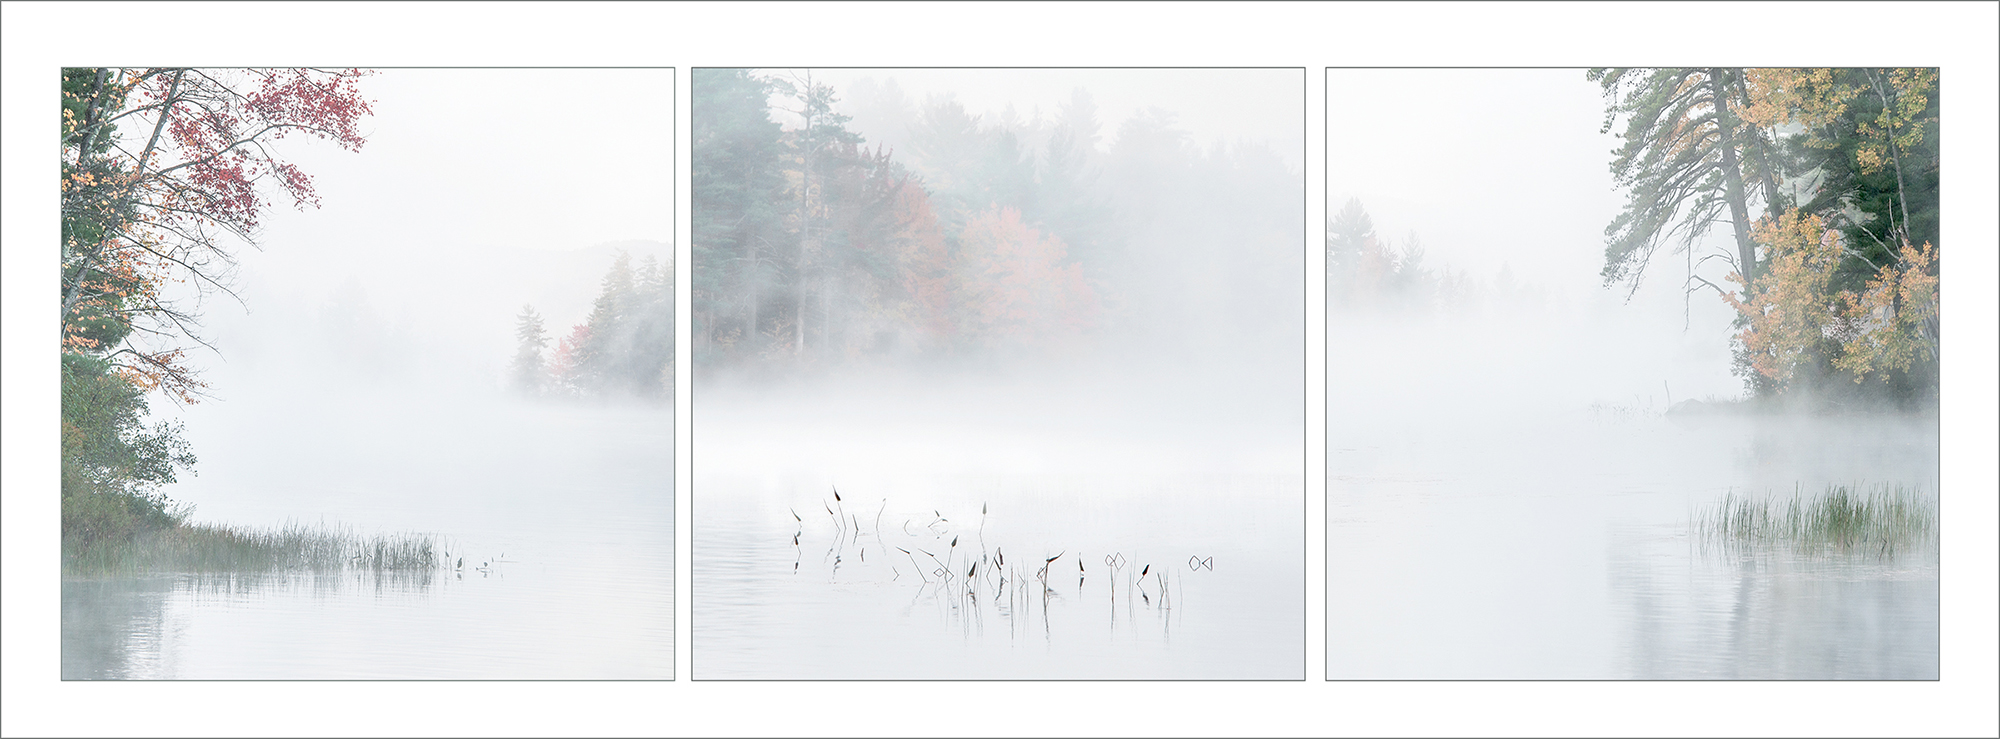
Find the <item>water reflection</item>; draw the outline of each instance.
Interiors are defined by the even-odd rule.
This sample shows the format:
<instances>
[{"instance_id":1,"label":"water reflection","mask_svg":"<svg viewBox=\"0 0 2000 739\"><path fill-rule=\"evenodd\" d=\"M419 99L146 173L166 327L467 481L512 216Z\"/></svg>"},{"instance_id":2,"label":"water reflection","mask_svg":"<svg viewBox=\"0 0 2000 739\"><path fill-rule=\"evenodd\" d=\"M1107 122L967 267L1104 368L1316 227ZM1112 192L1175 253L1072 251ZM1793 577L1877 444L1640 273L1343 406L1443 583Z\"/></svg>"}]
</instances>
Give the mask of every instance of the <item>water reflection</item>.
<instances>
[{"instance_id":1,"label":"water reflection","mask_svg":"<svg viewBox=\"0 0 2000 739\"><path fill-rule=\"evenodd\" d=\"M1611 589L1620 606L1615 611L1627 630L1619 641L1618 672L1625 677L1653 679L1937 679L1939 666L1939 561L1935 547L1885 558L1865 554L1816 556L1778 547L1743 549L1715 547L1682 529L1621 531L1611 557Z\"/></svg>"},{"instance_id":2,"label":"water reflection","mask_svg":"<svg viewBox=\"0 0 2000 739\"><path fill-rule=\"evenodd\" d=\"M66 579L62 585L62 677L66 680L122 679L173 679L179 677L190 609L227 608L276 597L308 602L358 596L380 599L422 599L447 573L430 569L381 571L358 569L346 572L301 571L248 574L221 573L101 579Z\"/></svg>"},{"instance_id":3,"label":"water reflection","mask_svg":"<svg viewBox=\"0 0 2000 739\"><path fill-rule=\"evenodd\" d=\"M1228 476L1114 481L1053 476L904 479L888 489L930 491L932 496L882 495L841 484L842 500L746 481L704 488L714 496L697 499L694 677L806 679L1163 679L1298 679L1302 671L1301 535L1296 516L1297 479Z\"/></svg>"},{"instance_id":4,"label":"water reflection","mask_svg":"<svg viewBox=\"0 0 2000 739\"><path fill-rule=\"evenodd\" d=\"M176 631L167 624L165 603L174 585L173 578L148 578L121 580L65 580L62 585L62 680L135 678L144 679L172 678L168 650L176 641Z\"/></svg>"},{"instance_id":5,"label":"water reflection","mask_svg":"<svg viewBox=\"0 0 2000 739\"><path fill-rule=\"evenodd\" d=\"M1896 557L1830 556L1786 548L1703 547L1690 530L1695 519L1733 495L1780 495L1878 483L1937 490L1937 417L1867 416L1796 418L1718 417L1683 423L1654 413L1618 418L1553 412L1478 426L1422 418L1356 433L1335 425L1330 440L1328 670L1335 679L1606 679L1639 678L1929 679L1937 677L1939 613L1938 564L1934 547Z\"/></svg>"},{"instance_id":6,"label":"water reflection","mask_svg":"<svg viewBox=\"0 0 2000 739\"><path fill-rule=\"evenodd\" d=\"M983 634L989 618L1004 626L1011 639L1028 634L1027 624L1039 621L1044 642L1050 638L1051 609L1067 608L1103 594L1107 630L1136 627L1141 620L1159 625L1163 640L1171 633L1176 598L1185 602L1189 578L1213 569L1213 557L1189 556L1185 573L1176 574L1170 565L1178 555L1167 555L1159 562L1140 563L1117 551L1098 556L1067 550L1026 554L1018 548L1010 562L1004 545L986 539L987 503L975 515L960 515L958 524L938 509L902 511L883 524L890 503L884 498L866 522L834 492L832 502L819 501L826 514L808 525L795 506L787 510L797 529L792 534L794 576L824 577L827 583L895 582L911 592L906 614L927 607L944 623L974 635ZM808 546L817 550L822 539L826 544L810 574L803 567Z\"/></svg>"},{"instance_id":7,"label":"water reflection","mask_svg":"<svg viewBox=\"0 0 2000 739\"><path fill-rule=\"evenodd\" d=\"M178 486L187 498L202 502L198 514L245 527L281 528L295 516L313 527L372 531L443 531L450 568L405 571L269 572L66 581L63 594L63 674L66 679L662 679L673 677L673 508L671 410L662 408L588 408L502 404L431 407L407 398L396 404L349 398L335 404L235 405L203 426L204 470Z\"/></svg>"}]
</instances>

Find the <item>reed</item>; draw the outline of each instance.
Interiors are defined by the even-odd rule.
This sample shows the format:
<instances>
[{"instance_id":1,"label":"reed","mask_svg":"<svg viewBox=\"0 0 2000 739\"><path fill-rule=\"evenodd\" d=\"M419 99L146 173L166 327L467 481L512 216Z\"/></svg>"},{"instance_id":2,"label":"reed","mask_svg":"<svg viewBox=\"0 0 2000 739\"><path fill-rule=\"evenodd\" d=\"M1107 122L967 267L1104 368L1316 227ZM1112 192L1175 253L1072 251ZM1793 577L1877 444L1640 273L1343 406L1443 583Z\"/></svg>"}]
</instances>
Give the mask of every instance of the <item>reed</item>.
<instances>
[{"instance_id":1,"label":"reed","mask_svg":"<svg viewBox=\"0 0 2000 739\"><path fill-rule=\"evenodd\" d=\"M300 570L324 573L352 571L405 571L443 569L449 566L440 538L424 534L396 534L361 536L347 528L311 527L296 523L270 530L198 522L152 531L123 539L95 542L65 558L64 573L71 576L99 576L165 573L237 573Z\"/></svg>"},{"instance_id":2,"label":"reed","mask_svg":"<svg viewBox=\"0 0 2000 739\"><path fill-rule=\"evenodd\" d=\"M793 527L787 545L794 549L793 573L798 574L806 541L829 538L822 560L829 583L867 582L871 572L883 582L903 582L915 589L910 606L930 599L950 622L981 629L989 608L1017 635L1039 605L1045 637L1048 629L1050 609L1068 601L1065 567L1076 567L1076 603L1082 603L1086 583L1097 585L1089 570L1099 557L1066 550L1042 554L1007 558L1004 541L987 541L983 532L993 512L989 503L980 502L977 521L968 516L958 525L938 509L883 527L888 501L881 499L871 523L865 526L856 513L843 507L850 492L831 490L819 501L827 518L820 524L809 522L794 507L786 508ZM1176 555L1163 561L1138 561L1114 550L1104 555L1104 586L1114 623L1151 611L1165 621L1184 600L1187 578L1170 574L1184 556L1190 574L1214 569L1212 556ZM872 547L881 556L871 559L865 553Z\"/></svg>"},{"instance_id":3,"label":"reed","mask_svg":"<svg viewBox=\"0 0 2000 739\"><path fill-rule=\"evenodd\" d=\"M1822 492L1810 496L1796 488L1790 497L1740 495L1731 490L1718 504L1701 510L1692 518L1691 531L1701 543L1737 551L1782 548L1808 555L1869 555L1891 557L1916 551L1935 550L1939 534L1938 498L1920 487L1910 488L1901 485L1877 484L1864 489L1856 485L1830 485Z\"/></svg>"}]
</instances>

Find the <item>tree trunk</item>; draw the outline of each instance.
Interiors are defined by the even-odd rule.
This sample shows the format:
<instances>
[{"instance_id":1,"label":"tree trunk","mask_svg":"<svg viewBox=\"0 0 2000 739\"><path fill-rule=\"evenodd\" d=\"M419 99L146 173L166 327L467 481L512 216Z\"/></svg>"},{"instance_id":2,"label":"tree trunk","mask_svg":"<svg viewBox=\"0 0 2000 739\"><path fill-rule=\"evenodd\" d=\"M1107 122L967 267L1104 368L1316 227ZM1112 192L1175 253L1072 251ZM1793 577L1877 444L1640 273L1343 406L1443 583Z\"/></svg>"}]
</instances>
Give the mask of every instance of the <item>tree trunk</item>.
<instances>
[{"instance_id":1,"label":"tree trunk","mask_svg":"<svg viewBox=\"0 0 2000 739\"><path fill-rule=\"evenodd\" d=\"M1750 216L1735 137L1736 118L1729 109L1729 87L1725 80L1726 70L1712 67L1708 72L1713 104L1716 110L1718 133L1718 145L1721 155L1720 167L1725 181L1725 197L1731 216L1732 225L1738 251L1739 271L1744 278L1744 301L1750 303L1757 264L1755 246L1750 233Z\"/></svg>"},{"instance_id":2,"label":"tree trunk","mask_svg":"<svg viewBox=\"0 0 2000 739\"><path fill-rule=\"evenodd\" d=\"M129 180L114 201L119 204L116 209L122 214L126 209L124 203L128 201L137 185L144 177L146 164L155 150L176 102L178 92L186 70L176 70L158 119L146 145L137 159ZM114 226L105 226L105 234L95 249L85 256L71 277L59 316L60 320L66 324L68 317L82 297L82 288L86 278L98 258L125 225L121 223ZM67 338L67 325L59 325L60 337Z\"/></svg>"}]
</instances>

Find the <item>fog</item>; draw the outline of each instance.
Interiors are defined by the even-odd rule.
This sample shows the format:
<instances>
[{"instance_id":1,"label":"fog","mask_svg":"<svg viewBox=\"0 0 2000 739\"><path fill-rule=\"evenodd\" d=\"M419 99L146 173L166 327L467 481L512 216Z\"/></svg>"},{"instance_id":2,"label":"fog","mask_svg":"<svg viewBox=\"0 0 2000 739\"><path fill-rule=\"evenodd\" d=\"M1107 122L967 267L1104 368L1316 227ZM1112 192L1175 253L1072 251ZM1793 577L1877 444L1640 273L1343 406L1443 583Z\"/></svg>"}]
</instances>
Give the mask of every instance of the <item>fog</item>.
<instances>
[{"instance_id":1,"label":"fog","mask_svg":"<svg viewBox=\"0 0 2000 739\"><path fill-rule=\"evenodd\" d=\"M1299 70L804 70L695 70L693 447L697 677L1292 677L1300 674L1302 550L1304 222ZM880 559L900 549L957 553L997 568L999 552L1117 581L1110 606L1078 591L1019 607L1003 587L967 603L929 573ZM1231 564L1170 615L1151 594L1125 605L1129 577L1198 555ZM757 174L758 140L796 152L770 175ZM882 538L834 512L861 504L884 521ZM980 552L949 546L991 518ZM810 83L833 93L821 113L802 95ZM764 200L736 196L753 182L774 182ZM816 571L805 554L817 535L828 552ZM1017 651L1032 619L1036 651ZM778 83L758 107L759 79ZM1182 658L1164 651L1169 630Z\"/></svg>"},{"instance_id":2,"label":"fog","mask_svg":"<svg viewBox=\"0 0 2000 739\"><path fill-rule=\"evenodd\" d=\"M514 347L514 321L523 304L533 304L554 334L584 320L616 251L671 261L671 79L664 70L439 70L393 69L363 79L361 87L376 112L363 126L369 142L356 154L297 137L279 143L281 154L313 176L323 204L318 208L271 207L258 250L244 249L235 282L241 305L216 295L202 316L217 352L197 355L214 393L225 399L244 381L283 379L305 387L398 391L497 393ZM630 127L614 141L573 135L580 113L615 95L629 100Z\"/></svg>"},{"instance_id":3,"label":"fog","mask_svg":"<svg viewBox=\"0 0 2000 739\"><path fill-rule=\"evenodd\" d=\"M1603 285L1604 231L1625 205L1608 169L1618 138L1601 130L1605 104L1582 70L1333 70L1328 70L1328 219L1358 200L1372 221L1376 254L1328 277L1328 675L1338 679L1834 678L1920 678L1937 674L1935 557L1878 569L1772 556L1752 564L1702 556L1690 524L1730 494L1760 499L1818 495L1832 485L1890 485L1937 495L1937 415L1810 416L1668 413L1688 400L1724 405L1746 394L1731 366L1732 310L1711 291L1683 292L1691 255L1660 249L1639 287ZM1730 242L1726 224L1693 247L1692 259ZM1713 262L1692 272L1721 285L1724 271ZM1827 577L1858 583L1844 590L1822 585Z\"/></svg>"},{"instance_id":4,"label":"fog","mask_svg":"<svg viewBox=\"0 0 2000 739\"><path fill-rule=\"evenodd\" d=\"M1192 142L1205 147L1218 143L1255 142L1273 148L1291 171L1302 171L1304 139L1300 134L1304 113L1303 78L1296 70L1188 69L896 69L814 68L786 71L806 74L846 92L840 111L855 117L854 126L875 142L898 148L908 143L907 132L896 121L898 101L913 108L936 96L955 98L971 113L992 122L1011 120L1025 123L1055 117L1077 89L1089 90L1098 109L1106 148L1117 141L1117 125L1152 107L1173 112Z\"/></svg>"},{"instance_id":5,"label":"fog","mask_svg":"<svg viewBox=\"0 0 2000 739\"><path fill-rule=\"evenodd\" d=\"M939 157L905 153L922 145L887 150L933 200L952 258L968 248L950 232L969 215L949 212L958 188L981 192L959 198L968 212L1026 202L1029 226L1069 243L1060 264L1079 269L1095 303L1087 327L1063 334L1046 327L1061 320L1041 315L980 335L982 316L964 315L975 295L953 296L941 310L959 336L935 339L879 319L866 325L896 336L894 342L848 341L828 328L816 352L810 328L802 350L774 344L755 361L696 349L702 433L732 421L735 403L798 409L799 419L849 423L843 439L878 432L907 433L894 419L949 421L973 434L1041 425L1023 439L1063 437L1048 443L1054 456L1102 456L1085 467L1121 464L1122 455L1090 455L1082 438L1119 446L1124 438L1173 437L1165 428L1246 427L1295 447L1303 380L1302 175L1285 153L1299 146L1297 71L1196 71L1179 80L1175 70L814 70L760 70L767 77L832 85L864 148L908 140L924 122L925 105L962 105L976 136L1001 136L1019 149L1009 164L1037 171L1020 196L959 184L976 176ZM1071 122L1058 114L1078 94L1119 104L1096 103L1094 141L1077 157L1082 173L1063 183L1050 173L1049 138ZM891 297L873 296L850 312L912 310ZM772 119L796 127L781 96L774 96ZM1289 473L1300 458L1289 448L1272 469ZM1196 434L1188 446L1207 448L1224 434ZM1095 206L1083 217L1058 210L1074 201ZM1068 200L1051 206L1041 198L1061 185ZM979 278L960 265L952 276L962 286ZM1272 136L1272 120L1289 121L1289 136ZM719 454L713 433L697 457ZM1151 138L1117 143L1120 129ZM699 306L695 333L705 335ZM1113 116L1131 110L1137 121ZM945 443L939 454L960 454Z\"/></svg>"},{"instance_id":6,"label":"fog","mask_svg":"<svg viewBox=\"0 0 2000 739\"><path fill-rule=\"evenodd\" d=\"M643 394L573 383L531 397L515 386L518 319L526 305L541 316L548 340L534 371L552 373L557 351L576 325L610 322L594 313L619 257L672 274L671 70L389 69L359 80L373 107L360 152L346 152L300 135L277 142L277 153L313 177L321 207L269 206L256 249L242 248L227 292L185 293L182 305L199 306L200 336L215 348L189 354L210 396L189 407L154 401L155 414L180 421L199 463L164 493L194 507L193 521L266 529L296 523L369 535L411 533L441 537L454 569L369 595L367 588L243 576L225 609L196 581L134 588L152 622L170 623L187 637L172 652L127 655L134 668L92 667L100 676L229 678L666 677L672 671L672 376ZM613 108L613 126L590 123Z\"/></svg>"}]
</instances>

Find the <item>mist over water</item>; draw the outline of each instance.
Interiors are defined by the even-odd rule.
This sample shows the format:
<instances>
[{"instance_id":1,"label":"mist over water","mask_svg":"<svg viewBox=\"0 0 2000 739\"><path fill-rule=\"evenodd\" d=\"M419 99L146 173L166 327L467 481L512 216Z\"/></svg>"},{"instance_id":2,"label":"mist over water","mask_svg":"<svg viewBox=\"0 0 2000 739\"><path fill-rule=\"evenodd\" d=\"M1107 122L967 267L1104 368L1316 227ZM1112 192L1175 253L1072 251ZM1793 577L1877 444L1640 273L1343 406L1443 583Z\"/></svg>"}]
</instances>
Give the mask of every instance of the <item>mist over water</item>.
<instances>
[{"instance_id":1,"label":"mist over water","mask_svg":"<svg viewBox=\"0 0 2000 739\"><path fill-rule=\"evenodd\" d=\"M755 149L743 147L763 112L722 90L756 90L756 76L717 72L711 97L696 76L696 283L724 286L696 308L692 408L694 678L1297 679L1303 674L1303 528L1302 181L1285 142L1189 134L1170 110L1096 107L1151 88L1109 73L1081 77L989 70L895 82L897 69L811 75L840 85L822 129L810 136L780 108L801 98L772 95L777 146L806 147L850 132L891 157L786 172L795 187L768 201L732 200L738 167ZM840 220L875 206L796 186L837 166L906 185L879 220ZM1171 103L1215 105L1211 74L1178 90ZM779 215L758 238L738 237L739 212ZM1260 113L1297 116L1295 95L1257 97ZM1250 73L1243 86L1283 88L1292 73ZM792 230L805 213L836 213L825 230ZM803 69L769 74L803 86ZM742 272L745 263L772 264L767 274Z\"/></svg>"},{"instance_id":2,"label":"mist over water","mask_svg":"<svg viewBox=\"0 0 2000 739\"><path fill-rule=\"evenodd\" d=\"M256 312L215 323L228 354L205 375L221 397L176 411L202 462L169 493L195 507L194 521L273 529L293 523L349 530L361 535L416 533L441 536L452 570L391 582L289 573L151 578L126 584L80 584L66 611L89 623L88 609L134 609L138 625L93 632L70 628L65 654L120 645L71 676L159 678L660 678L672 675L672 405L649 400L531 401L513 396L502 383L515 295L411 290L394 280L372 279L355 262L291 258L256 261L243 277L254 285L292 285L292 291L256 290ZM559 294L586 307L609 249L516 260L513 293L534 293L536 281L519 275L541 271Z\"/></svg>"},{"instance_id":3,"label":"mist over water","mask_svg":"<svg viewBox=\"0 0 2000 739\"><path fill-rule=\"evenodd\" d=\"M662 180L602 172L602 190L585 203L549 188L609 155L572 150L537 112L498 122L470 114L501 89L552 105L616 88L640 110L656 110L671 98L671 73L661 71L391 70L364 80L363 89L378 99L371 140L361 153L288 151L317 181L323 208L272 213L259 250L242 250L233 282L242 304L215 293L201 298L202 333L218 350L191 352L212 397L185 408L155 400L154 415L180 422L199 463L163 492L194 507L192 522L266 531L296 525L352 534L424 536L442 546L444 567L404 572L290 570L159 574L64 582L64 678L168 679L661 679L673 677L673 410L670 387L648 396L592 391L577 397L526 397L512 384L522 306L531 305L558 337L589 321L615 259L671 264L671 246L663 242L670 198ZM667 160L662 135L634 139L619 161Z\"/></svg>"},{"instance_id":4,"label":"mist over water","mask_svg":"<svg viewBox=\"0 0 2000 739\"><path fill-rule=\"evenodd\" d=\"M1330 222L1352 196L1373 216L1373 233L1350 272L1328 277L1328 674L1331 679L1930 679L1938 676L1938 554L1934 547L1884 556L1729 544L1700 534L1696 525L1728 499L1811 500L1838 485L1858 492L1881 486L1939 500L1939 427L1936 412L1808 414L1713 410L1745 396L1742 380L1731 373L1732 310L1709 292L1681 293L1682 255L1659 259L1636 290L1601 286L1602 231L1621 205L1604 168L1615 139L1595 132L1603 108L1581 70L1329 71L1329 99L1388 97L1409 102L1412 125L1399 132L1336 114L1330 123ZM1504 99L1527 113L1469 131L1467 111ZM1344 147L1338 142L1377 138L1381 147ZM1491 173L1522 176L1495 190Z\"/></svg>"},{"instance_id":5,"label":"mist over water","mask_svg":"<svg viewBox=\"0 0 2000 739\"><path fill-rule=\"evenodd\" d=\"M696 400L696 447L695 622L696 675L703 677L875 678L1293 678L1301 670L1295 638L1304 626L1296 419L1229 422L1196 390L1170 403L1158 389L1041 381L1010 385L967 378L869 394L862 385L816 385L813 391L765 391L746 398L719 389ZM1172 608L1161 607L1158 582L1145 594L1126 581L1147 567L1172 579ZM962 593L968 563L982 567L970 598ZM1212 569L1192 570L1190 558L1210 559ZM958 563L947 568L925 553ZM1126 563L1114 573L1106 557Z\"/></svg>"}]
</instances>

